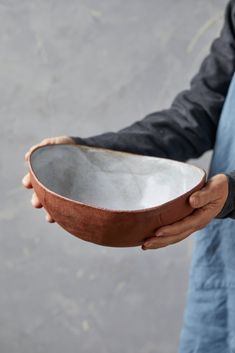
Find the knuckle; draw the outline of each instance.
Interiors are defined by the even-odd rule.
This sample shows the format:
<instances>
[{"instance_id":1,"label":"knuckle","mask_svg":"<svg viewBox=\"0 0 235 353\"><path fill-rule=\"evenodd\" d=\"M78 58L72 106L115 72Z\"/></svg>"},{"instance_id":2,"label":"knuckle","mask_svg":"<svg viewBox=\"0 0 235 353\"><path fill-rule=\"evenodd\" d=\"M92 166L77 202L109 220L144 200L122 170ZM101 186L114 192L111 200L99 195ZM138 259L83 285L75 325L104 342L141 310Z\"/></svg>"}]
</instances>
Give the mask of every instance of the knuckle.
<instances>
[{"instance_id":1,"label":"knuckle","mask_svg":"<svg viewBox=\"0 0 235 353\"><path fill-rule=\"evenodd\" d=\"M214 184L213 191L214 195L215 193L217 197L217 194L221 192L221 185L219 183L215 183L217 184Z\"/></svg>"},{"instance_id":2,"label":"knuckle","mask_svg":"<svg viewBox=\"0 0 235 353\"><path fill-rule=\"evenodd\" d=\"M198 225L197 230L202 230L200 229L206 228L204 227L208 224L207 223L205 220L204 222L202 222Z\"/></svg>"},{"instance_id":3,"label":"knuckle","mask_svg":"<svg viewBox=\"0 0 235 353\"><path fill-rule=\"evenodd\" d=\"M201 223L192 222L194 223L191 225L191 229L193 233L194 232L198 230L199 228L200 230L201 224Z\"/></svg>"}]
</instances>

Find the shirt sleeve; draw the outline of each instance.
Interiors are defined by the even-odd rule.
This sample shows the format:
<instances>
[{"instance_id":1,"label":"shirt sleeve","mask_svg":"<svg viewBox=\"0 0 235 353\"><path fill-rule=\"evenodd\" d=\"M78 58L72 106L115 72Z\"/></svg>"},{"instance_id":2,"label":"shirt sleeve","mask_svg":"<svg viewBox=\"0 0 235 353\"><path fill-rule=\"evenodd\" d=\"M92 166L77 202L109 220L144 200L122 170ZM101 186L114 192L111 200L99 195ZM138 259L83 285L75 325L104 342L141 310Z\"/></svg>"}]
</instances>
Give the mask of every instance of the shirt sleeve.
<instances>
[{"instance_id":1,"label":"shirt sleeve","mask_svg":"<svg viewBox=\"0 0 235 353\"><path fill-rule=\"evenodd\" d=\"M213 149L215 140L218 123L222 110L231 80L235 71L235 0L231 0L228 4L226 8L224 25L219 37L212 42L209 55L203 60L198 73L194 76L190 83L190 88L179 93L174 100L170 108L147 115L144 119L137 121L131 125L116 132L108 132L95 136L84 138L71 136L76 143L145 155L149 155L183 161L193 158L197 158L207 151ZM235 200L235 185L231 182L230 195L231 199Z\"/></svg>"},{"instance_id":2,"label":"shirt sleeve","mask_svg":"<svg viewBox=\"0 0 235 353\"><path fill-rule=\"evenodd\" d=\"M212 149L214 145L217 126L225 99L235 68L235 1L230 1L226 9L224 26L219 37L212 44L209 55L204 60L198 72L192 80L190 85L190 89L184 91L177 95L169 109L151 113L141 120L136 122L129 126L116 132L108 132L99 135L86 138L73 137L77 143L81 143L93 146L101 147L147 155L169 158L181 161L185 161L191 158L197 158L206 151Z\"/></svg>"}]
</instances>

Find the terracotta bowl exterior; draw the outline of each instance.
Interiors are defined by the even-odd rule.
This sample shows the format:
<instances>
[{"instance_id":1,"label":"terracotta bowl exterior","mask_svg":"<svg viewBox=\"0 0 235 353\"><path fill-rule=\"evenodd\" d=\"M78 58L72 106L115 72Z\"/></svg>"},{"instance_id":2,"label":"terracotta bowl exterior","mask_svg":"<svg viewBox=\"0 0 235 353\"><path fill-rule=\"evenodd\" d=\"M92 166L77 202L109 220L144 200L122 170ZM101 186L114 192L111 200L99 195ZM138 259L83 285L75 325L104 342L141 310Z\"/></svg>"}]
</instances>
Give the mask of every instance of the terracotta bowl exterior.
<instances>
[{"instance_id":1,"label":"terracotta bowl exterior","mask_svg":"<svg viewBox=\"0 0 235 353\"><path fill-rule=\"evenodd\" d=\"M32 184L39 199L43 206L58 224L71 234L81 239L104 246L121 247L130 247L142 245L144 240L152 236L159 227L173 223L191 214L193 210L189 205L188 198L194 192L201 189L206 181L206 174L204 170L188 164L160 158L139 155L80 145L70 145L63 144L38 147L31 152L29 159L29 167Z\"/></svg>"}]
</instances>

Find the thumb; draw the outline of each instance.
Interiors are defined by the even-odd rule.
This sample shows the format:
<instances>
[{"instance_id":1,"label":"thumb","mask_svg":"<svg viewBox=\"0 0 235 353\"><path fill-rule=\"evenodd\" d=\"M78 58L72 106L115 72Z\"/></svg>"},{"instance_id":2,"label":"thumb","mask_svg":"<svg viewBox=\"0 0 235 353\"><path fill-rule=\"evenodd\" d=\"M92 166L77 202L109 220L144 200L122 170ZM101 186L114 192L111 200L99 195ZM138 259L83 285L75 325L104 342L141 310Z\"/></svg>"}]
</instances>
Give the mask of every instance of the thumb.
<instances>
[{"instance_id":1,"label":"thumb","mask_svg":"<svg viewBox=\"0 0 235 353\"><path fill-rule=\"evenodd\" d=\"M198 191L194 193L190 196L189 200L191 207L196 208L200 208L206 205L210 202L211 202L211 190L208 184L206 186L199 191Z\"/></svg>"}]
</instances>

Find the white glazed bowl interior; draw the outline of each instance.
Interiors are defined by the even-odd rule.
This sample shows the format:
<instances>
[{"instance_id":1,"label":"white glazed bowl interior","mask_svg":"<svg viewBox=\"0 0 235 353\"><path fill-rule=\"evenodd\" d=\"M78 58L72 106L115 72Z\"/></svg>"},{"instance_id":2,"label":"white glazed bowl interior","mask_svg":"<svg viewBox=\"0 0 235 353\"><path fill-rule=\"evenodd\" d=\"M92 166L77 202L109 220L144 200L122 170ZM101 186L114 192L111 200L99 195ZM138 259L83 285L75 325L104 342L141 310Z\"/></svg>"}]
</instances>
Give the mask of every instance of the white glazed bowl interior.
<instances>
[{"instance_id":1,"label":"white glazed bowl interior","mask_svg":"<svg viewBox=\"0 0 235 353\"><path fill-rule=\"evenodd\" d=\"M149 208L161 205L178 197L196 187L201 181L205 174L203 170L192 165L155 157L143 156L91 147L76 145L48 145L37 149L32 153L30 158L32 169L39 182L44 185L47 189L67 198L92 206L113 210L136 210Z\"/></svg>"}]
</instances>

